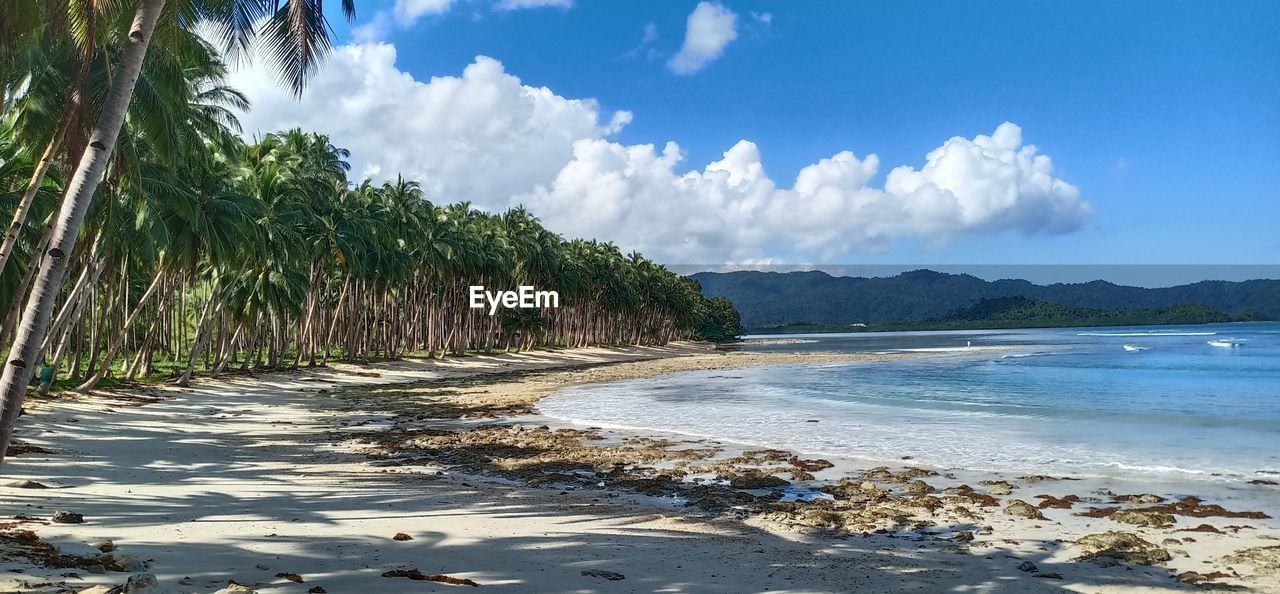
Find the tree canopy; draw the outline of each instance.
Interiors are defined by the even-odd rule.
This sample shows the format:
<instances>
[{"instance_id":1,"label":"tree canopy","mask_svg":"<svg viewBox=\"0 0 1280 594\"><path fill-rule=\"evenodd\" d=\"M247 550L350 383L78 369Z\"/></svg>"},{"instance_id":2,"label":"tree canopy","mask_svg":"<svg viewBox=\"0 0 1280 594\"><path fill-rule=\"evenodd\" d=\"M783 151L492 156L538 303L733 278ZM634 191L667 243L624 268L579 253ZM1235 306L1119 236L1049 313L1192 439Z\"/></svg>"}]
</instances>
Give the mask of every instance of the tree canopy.
<instances>
[{"instance_id":1,"label":"tree canopy","mask_svg":"<svg viewBox=\"0 0 1280 594\"><path fill-rule=\"evenodd\" d=\"M227 85L224 52L245 48L250 21L268 19L258 30L291 89L299 90L314 58L281 50L290 15L259 10L269 3L193 0L167 4L154 41L164 49L147 53L113 154L86 214L40 351L45 389L62 377L85 390L108 378L169 377L185 384L196 373L217 373L233 367L320 365L333 358L362 361L411 355L439 356L477 350L577 347L592 344L661 344L681 338L729 339L740 330L731 303L704 297L697 283L605 241L562 238L521 207L493 213L424 194L418 182L400 177L380 182L349 179L348 152L323 135L295 128L245 141L234 114L249 107L244 96ZM0 215L15 219L15 239L0 276L3 344L9 344L60 197L106 98L114 61L128 41L129 3L71 3L64 21L48 20L62 2L4 3L0 19ZM523 284L560 292L560 308L490 314L467 307L470 284L508 290ZM194 33L193 18L213 14L223 48ZM23 216L16 216L39 163L50 162ZM327 49L327 38L311 36L307 53ZM19 33L19 23L32 23L33 30Z\"/></svg>"}]
</instances>

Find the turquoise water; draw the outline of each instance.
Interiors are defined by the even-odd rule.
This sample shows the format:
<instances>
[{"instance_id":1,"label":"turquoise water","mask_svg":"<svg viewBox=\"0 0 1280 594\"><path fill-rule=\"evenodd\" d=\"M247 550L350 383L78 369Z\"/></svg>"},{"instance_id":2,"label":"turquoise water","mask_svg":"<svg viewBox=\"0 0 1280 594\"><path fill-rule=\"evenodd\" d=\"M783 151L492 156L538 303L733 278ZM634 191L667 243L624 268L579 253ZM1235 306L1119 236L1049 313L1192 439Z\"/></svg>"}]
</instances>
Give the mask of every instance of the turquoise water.
<instances>
[{"instance_id":1,"label":"turquoise water","mask_svg":"<svg viewBox=\"0 0 1280 594\"><path fill-rule=\"evenodd\" d=\"M1280 322L1198 326L789 336L815 342L748 347L760 351L951 349L914 359L891 362L777 366L713 372L699 372L573 388L541 402L543 414L590 425L667 431L816 453L884 461L904 460L946 468L1132 478L1167 478L1220 481L1260 478L1280 480ZM1213 346L1209 341L1225 341L1235 346Z\"/></svg>"}]
</instances>

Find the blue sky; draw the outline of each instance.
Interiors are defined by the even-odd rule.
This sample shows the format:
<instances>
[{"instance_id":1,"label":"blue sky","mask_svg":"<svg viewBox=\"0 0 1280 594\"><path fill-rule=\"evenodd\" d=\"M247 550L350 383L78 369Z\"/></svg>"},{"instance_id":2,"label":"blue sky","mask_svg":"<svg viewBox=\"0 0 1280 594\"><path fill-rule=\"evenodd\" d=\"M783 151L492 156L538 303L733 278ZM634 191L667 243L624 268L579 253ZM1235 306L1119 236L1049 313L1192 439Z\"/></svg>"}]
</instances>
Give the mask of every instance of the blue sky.
<instances>
[{"instance_id":1,"label":"blue sky","mask_svg":"<svg viewBox=\"0 0 1280 594\"><path fill-rule=\"evenodd\" d=\"M616 109L631 113L630 123L600 137L619 147L677 142L683 158L672 172L701 171L742 139L755 144L766 176L780 188L792 188L801 169L848 150L861 159L874 152L880 162L867 187L884 188L889 170L900 165L923 170L925 155L953 137L990 136L1003 121L1020 126L1022 141L1052 159L1053 177L1074 186L1090 211L1056 223L1005 222L1003 213L961 226L920 225L868 231L851 223L839 232L856 239L828 238L803 247L787 240L775 230L762 231L749 250L732 250L736 237L703 238L686 251L669 253L673 263L717 263L736 260L787 263L1275 263L1280 244L1277 177L1280 172L1280 2L950 2L774 2L725 0L707 8L733 15L733 40L692 72L673 72L672 60L685 42L698 2L554 1L557 6L505 10L490 0L415 0L434 9L406 19L405 0L359 1L357 28L334 22L340 43L381 42L395 47L395 68L425 85L434 77L457 77L480 56L488 56L525 87L545 87L560 98L596 100L602 127ZM551 187L544 196L520 199L555 227L559 212L551 195L576 193ZM672 238L621 233L619 240L649 252ZM564 219L570 232L597 229L582 221ZM597 233L606 240L615 229L600 222ZM636 191L637 204L664 208ZM805 209L804 201L788 203L787 210Z\"/></svg>"}]
</instances>

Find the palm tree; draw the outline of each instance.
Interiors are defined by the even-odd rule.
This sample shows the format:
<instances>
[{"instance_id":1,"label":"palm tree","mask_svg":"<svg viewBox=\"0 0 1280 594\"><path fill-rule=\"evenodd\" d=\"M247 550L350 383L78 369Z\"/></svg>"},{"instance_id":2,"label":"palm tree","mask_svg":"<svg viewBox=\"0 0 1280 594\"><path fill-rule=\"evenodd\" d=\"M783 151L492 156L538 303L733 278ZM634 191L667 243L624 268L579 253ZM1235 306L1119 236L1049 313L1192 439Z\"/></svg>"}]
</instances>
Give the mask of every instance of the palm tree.
<instances>
[{"instance_id":1,"label":"palm tree","mask_svg":"<svg viewBox=\"0 0 1280 594\"><path fill-rule=\"evenodd\" d=\"M229 107L244 107L243 97L222 83L225 67L212 47L186 29L156 28L157 42L170 50L144 60L112 160L86 211L81 245L64 253L70 282L50 285L61 297L52 323L26 361L46 363L45 392L58 382L58 367L66 359L66 375L85 390L109 375L165 377L184 385L198 373L219 374L235 363L242 369L325 364L333 357L353 361L484 350L605 344L654 344L696 336L733 336L737 317L730 304L706 299L695 282L677 276L635 252L626 256L612 243L562 239L522 208L491 214L465 204L437 205L427 200L417 182L399 176L384 183L347 183L348 153L322 135L296 130L273 133L250 145L241 140ZM5 110L0 118L0 209L17 210L33 166L31 147L44 142L34 130L55 126L58 101L40 102L0 78ZM468 284L507 288L526 283L562 291L561 308L491 316L467 307ZM63 167L53 167L31 210L8 267L40 268L40 223L52 207ZM95 52L112 59L95 58L82 86L86 104L105 105L112 78L106 67L133 41L103 23ZM16 316L24 292L10 273L0 285ZM79 123L68 129L68 153L88 142ZM59 98L63 84L41 84L41 96ZM78 62L70 53L52 72L72 72ZM100 23L120 16L104 9Z\"/></svg>"},{"instance_id":2,"label":"palm tree","mask_svg":"<svg viewBox=\"0 0 1280 594\"><path fill-rule=\"evenodd\" d=\"M15 25L0 31L0 47L12 52L6 55L28 58L0 64L0 70L7 71L8 86L14 86L14 77L23 76L31 87L56 86L62 79L59 67L59 59L75 53L77 65L60 98L63 106L54 126L46 148L33 169L25 191L14 212L13 219L0 246L0 272L4 268L13 252L36 197L69 131L74 114L81 108L83 84L95 53L95 35L98 6L94 3L79 2L64 14L71 18L67 36L49 35L49 23L58 21L58 5L37 0L27 3L8 3L0 16L0 22L9 21ZM26 92L25 101L55 101L56 93ZM43 111L27 105L28 113ZM44 111L52 111L45 106Z\"/></svg>"},{"instance_id":3,"label":"palm tree","mask_svg":"<svg viewBox=\"0 0 1280 594\"><path fill-rule=\"evenodd\" d=\"M0 381L0 460L1 464L27 391L67 266L86 213L109 162L148 49L165 7L165 0L138 0L124 48L85 151L69 180L62 205L53 225L47 250L39 256L39 271ZM284 4L263 0L179 0L169 11L162 33L170 33L195 26L198 17L210 20L228 48L246 49L255 32L262 34L264 48L281 73L285 83L298 95L330 46L327 23L322 11L322 0L286 0ZM354 17L354 0L342 0L342 9L349 19ZM264 16L268 19L259 30L252 29L253 17Z\"/></svg>"}]
</instances>

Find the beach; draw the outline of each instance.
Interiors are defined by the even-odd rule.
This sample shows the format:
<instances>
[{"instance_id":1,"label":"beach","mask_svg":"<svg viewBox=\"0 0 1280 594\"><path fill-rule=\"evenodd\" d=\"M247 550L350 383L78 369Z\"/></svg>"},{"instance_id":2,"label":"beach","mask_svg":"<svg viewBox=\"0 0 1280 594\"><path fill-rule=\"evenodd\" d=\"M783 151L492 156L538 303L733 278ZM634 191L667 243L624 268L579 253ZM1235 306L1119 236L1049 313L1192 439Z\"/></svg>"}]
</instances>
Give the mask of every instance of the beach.
<instances>
[{"instance_id":1,"label":"beach","mask_svg":"<svg viewBox=\"0 0 1280 594\"><path fill-rule=\"evenodd\" d=\"M908 460L881 466L672 434L578 427L539 414L537 401L568 386L751 366L878 362L930 353L720 352L697 342L662 347L606 348L402 361L196 381L190 388L157 387L30 401L2 475L0 592L104 592L135 575L153 574L157 584L144 592L417 592L479 587L515 592L1177 592L1205 585L1260 592L1280 592L1280 532L1273 509L1238 509L1187 493L1111 491L1107 484L1061 476L1013 475L918 468ZM52 523L56 511L82 515L83 523Z\"/></svg>"}]
</instances>

